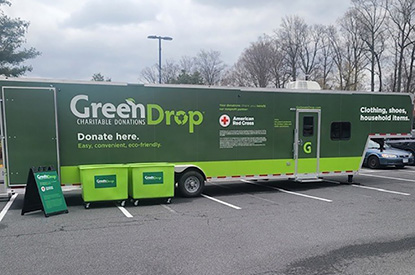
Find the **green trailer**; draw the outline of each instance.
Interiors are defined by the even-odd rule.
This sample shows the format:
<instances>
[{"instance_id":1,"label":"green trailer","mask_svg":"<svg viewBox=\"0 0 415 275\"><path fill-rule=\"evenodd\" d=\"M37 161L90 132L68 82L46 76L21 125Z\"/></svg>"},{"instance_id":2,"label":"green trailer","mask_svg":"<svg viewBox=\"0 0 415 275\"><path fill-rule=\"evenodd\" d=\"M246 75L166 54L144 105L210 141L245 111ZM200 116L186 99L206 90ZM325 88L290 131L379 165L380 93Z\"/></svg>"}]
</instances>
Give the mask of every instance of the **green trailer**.
<instances>
[{"instance_id":1,"label":"green trailer","mask_svg":"<svg viewBox=\"0 0 415 275\"><path fill-rule=\"evenodd\" d=\"M368 138L410 137L413 116L413 100L410 94L396 93L320 91L168 85L146 85L104 82L87 82L44 80L9 79L0 81L2 93L1 118L2 142L6 179L9 187L25 184L29 167L52 165L59 168L62 184L76 184L81 182L78 165L121 163L156 163L165 162L174 165L175 181L180 192L187 197L197 196L202 192L205 181L220 182L259 179L293 179L302 181L313 180L334 175L344 175L350 179L359 172Z\"/></svg>"}]
</instances>

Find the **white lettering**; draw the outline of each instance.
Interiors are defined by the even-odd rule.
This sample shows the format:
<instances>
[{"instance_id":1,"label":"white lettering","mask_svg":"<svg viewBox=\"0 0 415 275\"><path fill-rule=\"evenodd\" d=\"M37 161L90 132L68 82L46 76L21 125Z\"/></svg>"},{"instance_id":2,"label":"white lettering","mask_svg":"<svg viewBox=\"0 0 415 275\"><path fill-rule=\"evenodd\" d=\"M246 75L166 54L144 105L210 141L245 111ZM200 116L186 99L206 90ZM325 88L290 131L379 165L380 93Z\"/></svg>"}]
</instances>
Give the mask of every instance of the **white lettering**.
<instances>
[{"instance_id":1,"label":"white lettering","mask_svg":"<svg viewBox=\"0 0 415 275\"><path fill-rule=\"evenodd\" d=\"M123 103L119 105L118 104L117 110L117 114L118 114L120 118L129 118L129 114L131 111L131 110L130 106L124 103Z\"/></svg>"},{"instance_id":2,"label":"white lettering","mask_svg":"<svg viewBox=\"0 0 415 275\"><path fill-rule=\"evenodd\" d=\"M135 118L145 119L145 106L142 104L136 104L130 100L126 100L127 104L126 103L122 103L117 106L111 103L92 102L82 110L78 110L77 107L78 103L82 100L88 101L89 99L87 95L78 95L71 99L70 106L70 110L76 117L81 118L97 118L101 115L108 119L115 118L117 114L117 116L122 119Z\"/></svg>"},{"instance_id":3,"label":"white lettering","mask_svg":"<svg viewBox=\"0 0 415 275\"><path fill-rule=\"evenodd\" d=\"M107 118L114 118L115 116L114 112L116 111L116 107L112 104L111 103L107 103L103 105L102 110L102 114Z\"/></svg>"},{"instance_id":4,"label":"white lettering","mask_svg":"<svg viewBox=\"0 0 415 275\"><path fill-rule=\"evenodd\" d=\"M79 112L76 108L76 106L79 100L84 100L88 101L88 96L86 95L77 95L71 100L70 107L72 113L76 116L80 118L88 118L90 114L89 113L89 109L85 107L83 113Z\"/></svg>"}]
</instances>

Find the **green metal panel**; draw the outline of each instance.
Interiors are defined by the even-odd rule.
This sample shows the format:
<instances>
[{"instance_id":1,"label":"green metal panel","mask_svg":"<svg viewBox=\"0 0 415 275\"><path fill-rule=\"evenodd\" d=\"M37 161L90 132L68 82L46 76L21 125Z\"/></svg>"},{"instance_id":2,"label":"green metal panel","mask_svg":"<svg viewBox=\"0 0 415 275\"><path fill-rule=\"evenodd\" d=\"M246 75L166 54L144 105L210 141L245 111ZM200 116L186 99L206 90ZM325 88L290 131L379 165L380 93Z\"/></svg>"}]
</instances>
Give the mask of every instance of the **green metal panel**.
<instances>
[{"instance_id":1,"label":"green metal panel","mask_svg":"<svg viewBox=\"0 0 415 275\"><path fill-rule=\"evenodd\" d=\"M3 87L3 98L5 137L7 160L7 172L8 180L12 185L19 184L25 184L28 176L28 172L31 167L44 166L51 166L58 167L56 116L55 111L55 93L54 89L48 88L43 88Z\"/></svg>"}]
</instances>

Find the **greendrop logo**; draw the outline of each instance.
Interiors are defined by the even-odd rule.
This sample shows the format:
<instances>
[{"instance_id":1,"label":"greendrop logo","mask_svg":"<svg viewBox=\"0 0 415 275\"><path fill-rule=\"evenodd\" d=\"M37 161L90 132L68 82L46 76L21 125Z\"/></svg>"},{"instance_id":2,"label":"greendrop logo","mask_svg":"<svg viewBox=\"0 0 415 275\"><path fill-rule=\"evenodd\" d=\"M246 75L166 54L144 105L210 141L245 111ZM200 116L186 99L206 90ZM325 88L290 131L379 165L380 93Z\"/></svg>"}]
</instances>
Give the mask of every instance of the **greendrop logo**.
<instances>
[{"instance_id":1,"label":"greendrop logo","mask_svg":"<svg viewBox=\"0 0 415 275\"><path fill-rule=\"evenodd\" d=\"M81 119L97 119L101 118L108 119L113 119L117 118L122 119L144 119L147 125L157 125L163 123L168 126L174 123L178 125L184 125L188 124L189 133L194 133L194 128L203 122L203 115L201 111L168 110L164 110L160 105L154 104L148 104L145 106L139 102L137 105L133 98L127 98L124 103L122 103L115 105L111 103L93 102L89 102L89 96L80 94L73 97L70 103L70 109L73 115ZM81 104L84 107L80 107Z\"/></svg>"},{"instance_id":2,"label":"greendrop logo","mask_svg":"<svg viewBox=\"0 0 415 275\"><path fill-rule=\"evenodd\" d=\"M307 154L311 154L312 150L312 143L310 142L306 142L303 147L304 152Z\"/></svg>"},{"instance_id":3,"label":"greendrop logo","mask_svg":"<svg viewBox=\"0 0 415 275\"><path fill-rule=\"evenodd\" d=\"M115 182L115 180L105 179L97 179L96 182L98 184L114 184Z\"/></svg>"},{"instance_id":4,"label":"greendrop logo","mask_svg":"<svg viewBox=\"0 0 415 275\"><path fill-rule=\"evenodd\" d=\"M162 177L158 176L145 176L145 180L149 180L154 181L158 180L156 181L161 181L162 179Z\"/></svg>"},{"instance_id":5,"label":"greendrop logo","mask_svg":"<svg viewBox=\"0 0 415 275\"><path fill-rule=\"evenodd\" d=\"M36 176L38 180L54 180L58 177L55 175L38 175Z\"/></svg>"}]
</instances>

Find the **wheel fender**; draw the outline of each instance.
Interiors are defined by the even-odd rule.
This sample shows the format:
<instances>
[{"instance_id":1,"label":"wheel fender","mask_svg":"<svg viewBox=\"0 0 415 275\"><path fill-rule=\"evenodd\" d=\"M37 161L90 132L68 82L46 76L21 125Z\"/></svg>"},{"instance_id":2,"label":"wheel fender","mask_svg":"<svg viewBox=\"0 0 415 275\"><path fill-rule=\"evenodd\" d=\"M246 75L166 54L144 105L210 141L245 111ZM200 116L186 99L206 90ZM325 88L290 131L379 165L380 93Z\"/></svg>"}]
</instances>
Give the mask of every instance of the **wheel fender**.
<instances>
[{"instance_id":1,"label":"wheel fender","mask_svg":"<svg viewBox=\"0 0 415 275\"><path fill-rule=\"evenodd\" d=\"M201 168L195 165L175 165L175 169L174 167L175 173L176 175L184 173L185 171L192 170L198 171L203 177L206 182L206 178L207 179L205 174Z\"/></svg>"}]
</instances>

